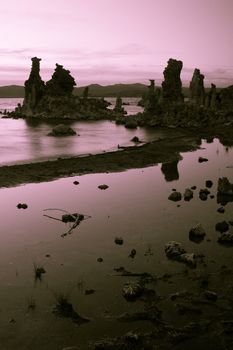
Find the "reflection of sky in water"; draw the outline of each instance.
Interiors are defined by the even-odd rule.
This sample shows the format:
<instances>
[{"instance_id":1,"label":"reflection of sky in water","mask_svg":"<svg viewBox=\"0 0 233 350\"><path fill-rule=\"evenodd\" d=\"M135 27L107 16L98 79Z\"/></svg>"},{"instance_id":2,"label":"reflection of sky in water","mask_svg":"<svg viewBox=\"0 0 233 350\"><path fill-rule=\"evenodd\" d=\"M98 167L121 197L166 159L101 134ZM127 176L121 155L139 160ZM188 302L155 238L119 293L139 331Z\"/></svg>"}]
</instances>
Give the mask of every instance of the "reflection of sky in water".
<instances>
[{"instance_id":1,"label":"reflection of sky in water","mask_svg":"<svg viewBox=\"0 0 233 350\"><path fill-rule=\"evenodd\" d=\"M232 251L216 243L218 235L214 228L216 222L224 220L232 220L233 203L227 203L225 215L217 213L218 205L215 198L202 201L198 198L198 190L205 187L205 181L210 178L214 183L211 193L216 194L216 185L219 176L228 176L233 183L233 169L225 167L232 165L232 150L226 153L223 146L216 140L210 144L203 143L200 150L182 154L183 158L178 164L179 179L167 182L161 170L161 165L144 169L132 170L120 173L86 175L78 177L61 179L48 183L30 184L14 188L0 190L0 219L1 223L0 242L0 280L1 284L0 297L4 302L1 308L0 321L13 317L17 319L17 324L25 325L14 339L9 338L8 343L24 339L30 329L31 336L38 339L38 330L44 329L43 335L52 349L60 346L59 340L60 333L63 341L69 341L69 330L73 330L74 344L84 343L92 337L102 336L104 329L112 334L121 334L126 327L113 319L106 324L103 316L103 310L110 309L110 314L117 315L132 310L135 305L128 303L122 298L121 291L125 279L112 276L115 267L124 266L128 271L152 272L156 274L179 272L185 269L184 265L167 260L164 253L164 244L170 240L182 241L189 252L202 253L210 260L214 259L219 264L232 265ZM62 330L58 321L54 323L54 315L50 312L53 302L53 293L67 290L70 294L74 305L80 314L93 318L89 324L75 332L70 323L61 322ZM72 212L76 211L93 216L90 220L85 221L70 235L64 238L59 237L68 228L63 223L43 217L44 208L61 208ZM194 194L194 198L189 202L179 201L180 207L167 199L173 187L183 193L185 188L194 185L198 187ZM190 242L188 236L189 229L198 222L202 223L211 242L203 241L200 245ZM35 314L35 318L25 317L25 299L31 295L35 295L39 311ZM43 277L43 282L35 286L33 280L33 262L43 264L47 272ZM79 292L77 285L81 280L86 288L94 288L97 292L89 298ZM17 210L16 204L23 201L29 205L28 210ZM124 244L120 247L113 242L116 236L124 237ZM98 190L98 184L108 183L109 187L106 191ZM135 259L129 259L128 255L133 247L137 252ZM52 330L59 336L50 340L50 324L54 325ZM209 161L201 164L197 162L199 156L207 157ZM209 264L205 271L217 268L215 264ZM149 248L153 251L152 257L144 255ZM97 263L97 257L103 257L103 263ZM81 183L77 186L73 185L74 178ZM9 332L5 325L0 332ZM45 254L50 254L51 258L46 258Z\"/></svg>"}]
</instances>

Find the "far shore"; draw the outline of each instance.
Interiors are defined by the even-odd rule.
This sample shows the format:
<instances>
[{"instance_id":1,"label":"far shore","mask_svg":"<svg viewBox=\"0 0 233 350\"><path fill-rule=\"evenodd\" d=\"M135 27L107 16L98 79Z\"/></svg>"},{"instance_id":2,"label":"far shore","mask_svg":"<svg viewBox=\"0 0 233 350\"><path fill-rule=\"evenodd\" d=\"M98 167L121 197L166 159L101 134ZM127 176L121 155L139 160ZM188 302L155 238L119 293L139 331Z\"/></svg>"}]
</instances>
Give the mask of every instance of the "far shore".
<instances>
[{"instance_id":1,"label":"far shore","mask_svg":"<svg viewBox=\"0 0 233 350\"><path fill-rule=\"evenodd\" d=\"M196 150L201 144L201 139L218 137L222 140L233 140L233 128L222 127L217 129L194 130L182 129L167 130L167 136L135 148L130 147L119 151L102 153L103 154L90 155L79 157L59 158L52 160L34 163L5 166L0 167L0 187L11 187L28 183L34 183L51 181L59 178L86 174L112 172L118 172L130 169L143 168L161 163L169 162L181 159L180 153Z\"/></svg>"}]
</instances>

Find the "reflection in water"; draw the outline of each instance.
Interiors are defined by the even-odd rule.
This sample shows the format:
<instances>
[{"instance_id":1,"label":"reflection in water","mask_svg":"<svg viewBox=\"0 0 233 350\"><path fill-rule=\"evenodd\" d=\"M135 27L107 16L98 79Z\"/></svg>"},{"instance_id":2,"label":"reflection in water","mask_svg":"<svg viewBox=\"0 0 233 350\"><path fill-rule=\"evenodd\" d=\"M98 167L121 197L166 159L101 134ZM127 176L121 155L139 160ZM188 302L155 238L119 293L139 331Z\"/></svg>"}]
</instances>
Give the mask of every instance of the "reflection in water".
<instances>
[{"instance_id":1,"label":"reflection in water","mask_svg":"<svg viewBox=\"0 0 233 350\"><path fill-rule=\"evenodd\" d=\"M169 182L174 181L179 179L178 165L179 161L180 160L178 160L170 162L164 163L163 163L161 167L161 170L164 175L166 181Z\"/></svg>"}]
</instances>

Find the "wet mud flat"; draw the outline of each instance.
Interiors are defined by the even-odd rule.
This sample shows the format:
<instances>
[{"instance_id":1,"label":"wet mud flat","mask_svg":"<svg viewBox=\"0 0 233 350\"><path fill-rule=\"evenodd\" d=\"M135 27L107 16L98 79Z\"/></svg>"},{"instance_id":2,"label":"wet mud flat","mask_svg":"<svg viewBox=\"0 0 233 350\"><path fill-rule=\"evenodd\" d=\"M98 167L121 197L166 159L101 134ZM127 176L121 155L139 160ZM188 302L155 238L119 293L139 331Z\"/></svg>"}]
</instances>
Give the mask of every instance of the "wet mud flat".
<instances>
[{"instance_id":1,"label":"wet mud flat","mask_svg":"<svg viewBox=\"0 0 233 350\"><path fill-rule=\"evenodd\" d=\"M71 176L75 174L80 174L120 171L133 168L140 168L149 166L164 162L179 160L180 156L179 153L197 149L201 142L203 136L213 137L219 133L225 135L226 130L215 131L215 130L197 131L181 129L177 130L167 129L167 136L159 138L152 142L139 146L131 147L115 152L108 152L101 154L93 155L89 155L82 157L58 158L57 160L53 160L27 164L4 166L0 167L0 187L6 187L15 186L20 184L34 182L41 182L63 177ZM233 134L232 130L227 132Z\"/></svg>"},{"instance_id":2,"label":"wet mud flat","mask_svg":"<svg viewBox=\"0 0 233 350\"><path fill-rule=\"evenodd\" d=\"M232 244L224 244L218 239L227 233L216 230L216 224L225 221L228 232L233 233L232 201L218 202L217 187L219 175L226 176L233 182L232 169L225 166L232 164L232 151L229 147L231 139L227 138L228 144L225 148L211 139L215 133L203 144L197 135L184 134L177 138L156 141L152 148L146 151L146 166L162 161L180 160L178 169L173 176L167 174L171 169L157 166L123 172L108 174L99 169L99 173L62 179L49 183L20 186L10 189L2 189L2 206L1 221L4 226L1 248L2 268L0 272L2 283L1 296L2 304L0 337L3 348L10 350L15 348L28 349L32 347L38 350L44 347L53 350L62 349L174 349L178 350L210 347L217 350L232 349L233 335L233 263ZM72 213L76 211L92 216L87 222L73 214L71 225L80 222L69 234L61 236L69 224L59 221L42 217L41 210L52 206L53 202ZM27 250L24 245L20 254L10 253L12 263L10 271L4 260L4 234L10 246L26 238ZM125 170L133 152L140 153L143 148L123 151L115 154L127 154L119 170ZM199 222L205 230L196 229L197 239L190 232ZM181 197L176 201L168 199L172 193L181 192ZM164 154L155 148L156 143L164 145ZM67 283L72 283L72 292L66 294ZM194 192L187 200L187 188ZM19 207L15 207L19 198L24 202ZM85 170L76 173L84 174L89 172L85 164ZM78 277L84 272L84 281ZM6 220L9 211L11 220ZM200 158L208 160L199 163ZM52 217L53 212L45 212ZM4 192L13 194L4 196ZM38 264L31 264L35 259ZM32 284L35 276L36 284ZM219 140L224 138L219 134Z\"/></svg>"}]
</instances>

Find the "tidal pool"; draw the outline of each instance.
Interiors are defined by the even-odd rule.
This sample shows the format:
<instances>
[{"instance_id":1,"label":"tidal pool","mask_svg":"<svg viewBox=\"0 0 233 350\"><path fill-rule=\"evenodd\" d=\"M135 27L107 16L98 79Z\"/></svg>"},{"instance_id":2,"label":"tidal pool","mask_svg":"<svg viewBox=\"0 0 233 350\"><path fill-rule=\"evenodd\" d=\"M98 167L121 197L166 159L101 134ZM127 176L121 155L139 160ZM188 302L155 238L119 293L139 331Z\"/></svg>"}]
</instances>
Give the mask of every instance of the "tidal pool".
<instances>
[{"instance_id":1,"label":"tidal pool","mask_svg":"<svg viewBox=\"0 0 233 350\"><path fill-rule=\"evenodd\" d=\"M158 166L116 173L95 174L71 177L46 183L32 184L0 190L1 209L0 214L1 229L0 236L0 342L2 350L25 349L40 349L58 350L70 346L86 349L89 343L106 336L118 336L132 330L147 331L155 327L149 321L121 322L115 318L123 313L143 309L143 301L127 302L121 294L124 283L134 278L118 276L114 268L123 267L130 272L145 272L160 276L167 274L172 274L172 283L162 280L150 283L150 288L164 298L159 307L164 318L177 325L183 325L187 320L187 316L179 317L168 302L170 294L185 289L194 288L197 274L213 274L223 266L230 267L233 262L233 247L225 247L216 242L219 235L215 230L215 224L220 221L233 220L232 203L226 203L224 215L216 212L220 205L216 199L217 182L219 177L226 176L233 182L233 152L231 148L226 148L216 139L211 143L203 142L199 150L182 154L183 158L178 164ZM166 259L163 246L170 240L182 242L187 251L205 255L205 264L199 264L195 270L191 270L184 264ZM78 326L69 319L59 317L52 312L57 296L62 293L67 295L78 313L90 319L89 323ZM48 208L57 208L66 210L71 213L79 212L92 217L84 221L68 235L62 238L61 235L68 230L69 225L42 215L46 214L61 217L61 212L43 212ZM173 188L184 193L185 187L198 186L191 201L172 202L167 199ZM199 222L202 224L207 234L205 239L199 245L190 241L188 233L190 228ZM213 180L213 187L209 190L216 197L201 201L198 195L199 189L205 188L205 180ZM44 267L46 273L42 275L41 281L34 278L34 264ZM218 280L212 287L220 294L221 282ZM124 242L121 246L114 243L115 237L122 237ZM18 203L28 203L27 210L16 208ZM103 191L97 187L101 184L106 184L110 187ZM199 156L208 158L208 162L198 163ZM86 289L94 289L96 293L89 295L85 294ZM198 343L194 340L188 347L193 350ZM128 257L132 249L137 250L134 258ZM186 273L194 275L191 280L184 277ZM30 308L32 299L35 303L35 308ZM72 184L75 180L79 181L79 185ZM102 258L103 262L98 262L97 258Z\"/></svg>"}]
</instances>

